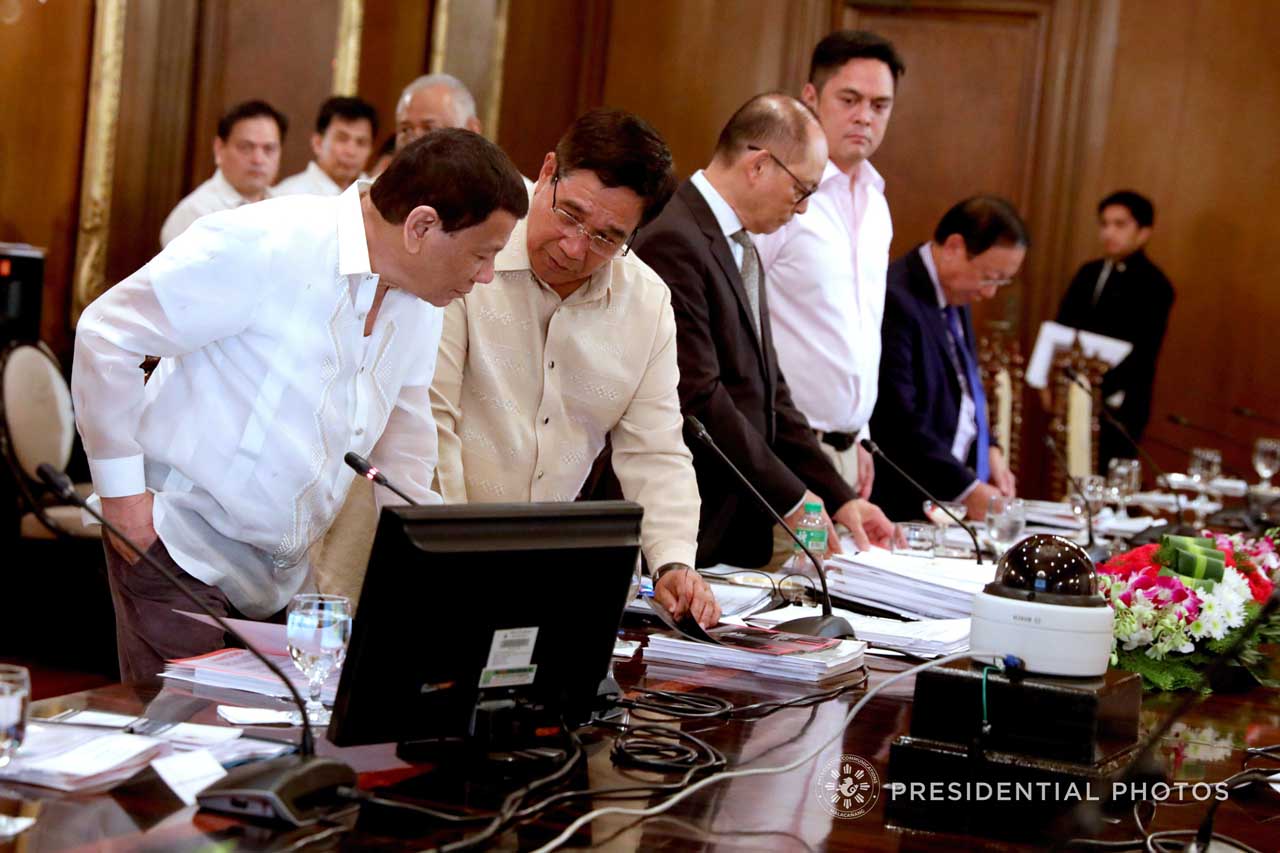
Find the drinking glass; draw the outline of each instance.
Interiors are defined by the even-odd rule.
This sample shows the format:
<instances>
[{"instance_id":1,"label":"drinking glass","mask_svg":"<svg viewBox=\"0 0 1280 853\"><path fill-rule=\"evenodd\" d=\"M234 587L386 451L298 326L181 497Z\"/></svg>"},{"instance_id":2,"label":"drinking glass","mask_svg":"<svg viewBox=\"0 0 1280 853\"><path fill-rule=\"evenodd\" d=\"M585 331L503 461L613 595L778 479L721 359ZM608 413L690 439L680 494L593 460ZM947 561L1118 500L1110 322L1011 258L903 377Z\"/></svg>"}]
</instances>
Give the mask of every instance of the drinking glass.
<instances>
[{"instance_id":1,"label":"drinking glass","mask_svg":"<svg viewBox=\"0 0 1280 853\"><path fill-rule=\"evenodd\" d=\"M1080 479L1080 489L1082 494L1071 493L1069 499L1072 511L1080 520L1082 524L1087 525L1090 516L1095 518L1105 505L1107 496L1107 479L1099 475L1089 475Z\"/></svg>"},{"instance_id":2,"label":"drinking glass","mask_svg":"<svg viewBox=\"0 0 1280 853\"><path fill-rule=\"evenodd\" d=\"M11 763L14 754L23 743L25 736L28 706L30 699L30 679L28 670L20 666L0 664L0 769Z\"/></svg>"},{"instance_id":3,"label":"drinking glass","mask_svg":"<svg viewBox=\"0 0 1280 853\"><path fill-rule=\"evenodd\" d=\"M292 660L308 681L308 698L306 709L309 721L314 725L327 725L331 715L321 701L321 692L326 679L342 665L350 636L352 623L351 601L343 595L300 594L294 596L287 609L287 643Z\"/></svg>"},{"instance_id":4,"label":"drinking glass","mask_svg":"<svg viewBox=\"0 0 1280 853\"><path fill-rule=\"evenodd\" d=\"M924 500L922 507L926 518L936 526L934 533L935 539L935 550L939 556L967 556L969 552L969 547L959 548L951 546L947 540L948 531L952 527L956 526L956 522L943 511L943 507L951 512L959 521L965 521L967 514L967 508L964 503L956 501L947 501L937 505L931 500Z\"/></svg>"},{"instance_id":5,"label":"drinking glass","mask_svg":"<svg viewBox=\"0 0 1280 853\"><path fill-rule=\"evenodd\" d=\"M1192 448L1188 472L1199 491L1206 491L1213 480L1220 476L1222 460L1220 451L1214 448L1201 448Z\"/></svg>"},{"instance_id":6,"label":"drinking glass","mask_svg":"<svg viewBox=\"0 0 1280 853\"><path fill-rule=\"evenodd\" d=\"M1271 479L1280 469L1280 439L1272 438L1258 438L1255 444L1252 459L1254 467L1261 479L1260 485L1265 490L1271 490Z\"/></svg>"},{"instance_id":7,"label":"drinking glass","mask_svg":"<svg viewBox=\"0 0 1280 853\"><path fill-rule=\"evenodd\" d=\"M897 525L895 532L893 549L894 553L920 557L933 557L935 552L935 528L929 524L914 522L908 522Z\"/></svg>"},{"instance_id":8,"label":"drinking glass","mask_svg":"<svg viewBox=\"0 0 1280 853\"><path fill-rule=\"evenodd\" d=\"M1001 554L1018 541L1026 527L1026 513L1024 499L997 495L991 498L986 519L987 535L995 547L997 552Z\"/></svg>"},{"instance_id":9,"label":"drinking glass","mask_svg":"<svg viewBox=\"0 0 1280 853\"><path fill-rule=\"evenodd\" d=\"M1128 516L1128 506L1134 495L1140 488L1141 476L1140 462L1136 459L1114 458L1109 461L1107 479L1108 499L1117 506L1117 512L1123 516Z\"/></svg>"}]
</instances>

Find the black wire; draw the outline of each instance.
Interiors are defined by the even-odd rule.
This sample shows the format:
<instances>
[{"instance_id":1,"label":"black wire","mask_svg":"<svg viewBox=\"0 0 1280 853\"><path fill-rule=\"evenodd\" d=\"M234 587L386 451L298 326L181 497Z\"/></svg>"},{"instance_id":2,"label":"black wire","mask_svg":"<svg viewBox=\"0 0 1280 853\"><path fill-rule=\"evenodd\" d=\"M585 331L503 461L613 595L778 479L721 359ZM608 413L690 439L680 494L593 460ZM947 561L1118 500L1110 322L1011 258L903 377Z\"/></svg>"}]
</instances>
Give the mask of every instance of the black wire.
<instances>
[{"instance_id":1,"label":"black wire","mask_svg":"<svg viewBox=\"0 0 1280 853\"><path fill-rule=\"evenodd\" d=\"M615 763L627 762L626 766L659 772L669 764L668 772L684 769L681 778L674 781L559 792L519 811L513 816L522 820L539 813L555 803L585 797L600 799L634 798L638 796L652 796L663 792L680 790L686 787L700 774L715 772L727 766L727 759L719 750L697 737L677 728L650 724L622 725L600 721L592 725L623 732L611 753ZM673 741L685 741L678 749L672 746ZM653 758L663 752L668 758ZM648 744L648 740L657 740L658 744ZM629 745L619 748L625 740Z\"/></svg>"},{"instance_id":2,"label":"black wire","mask_svg":"<svg viewBox=\"0 0 1280 853\"><path fill-rule=\"evenodd\" d=\"M698 574L705 579L712 579L736 585L747 585L745 584L736 584L731 580L735 575L748 574L761 576L768 580L773 591L774 598L782 599L779 583L772 574L763 571L743 569L730 572L718 573L705 570L697 570Z\"/></svg>"}]
</instances>

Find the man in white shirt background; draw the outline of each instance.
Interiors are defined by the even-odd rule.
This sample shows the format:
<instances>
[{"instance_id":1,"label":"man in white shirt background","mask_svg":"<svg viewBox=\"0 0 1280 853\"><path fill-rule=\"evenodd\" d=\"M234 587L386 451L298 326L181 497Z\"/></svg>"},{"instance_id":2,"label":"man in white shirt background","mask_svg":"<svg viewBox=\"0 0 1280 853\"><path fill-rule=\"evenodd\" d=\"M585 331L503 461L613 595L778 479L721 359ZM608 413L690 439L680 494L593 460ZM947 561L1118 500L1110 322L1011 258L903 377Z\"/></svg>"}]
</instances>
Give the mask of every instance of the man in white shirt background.
<instances>
[{"instance_id":1,"label":"man in white shirt background","mask_svg":"<svg viewBox=\"0 0 1280 853\"><path fill-rule=\"evenodd\" d=\"M883 139L892 112L897 82L906 68L891 43L872 32L839 30L822 39L812 53L810 75L800 97L819 119L827 139L829 158L816 191L808 199L808 208L775 233L755 238L765 273L778 358L796 406L806 417L837 469L863 498L870 496L874 473L870 455L856 443L869 435L868 426L877 398L881 327L892 226L882 178L869 161Z\"/></svg>"},{"instance_id":2,"label":"man in white shirt background","mask_svg":"<svg viewBox=\"0 0 1280 853\"><path fill-rule=\"evenodd\" d=\"M273 195L305 194L324 195L338 195L359 178L369 158L378 128L377 112L373 105L357 97L335 96L327 99L320 108L311 140L313 159L303 171L284 179L273 188Z\"/></svg>"},{"instance_id":3,"label":"man in white shirt background","mask_svg":"<svg viewBox=\"0 0 1280 853\"><path fill-rule=\"evenodd\" d=\"M481 123L477 116L474 96L460 80L450 74L436 73L416 78L405 87L397 104L396 115L396 146L402 147L430 130L443 127L465 128L477 133L482 133ZM534 183L525 177L525 187L532 195Z\"/></svg>"},{"instance_id":4,"label":"man in white shirt background","mask_svg":"<svg viewBox=\"0 0 1280 853\"><path fill-rule=\"evenodd\" d=\"M288 128L287 118L264 101L253 100L236 105L219 120L213 146L216 169L214 174L178 203L163 224L160 237L161 247L166 246L200 217L213 212L234 208L269 197L278 174L282 143Z\"/></svg>"},{"instance_id":5,"label":"man in white shirt background","mask_svg":"<svg viewBox=\"0 0 1280 853\"><path fill-rule=\"evenodd\" d=\"M279 612L309 579L308 549L328 528L355 477L342 461L348 450L368 456L419 502L440 502L431 487L436 457L436 435L428 395L441 326L441 307L493 277L493 260L529 203L513 163L495 146L471 132L444 129L400 151L381 181L357 184L335 198L289 197L204 217L140 270L89 305L78 326L72 380L77 419L103 514L156 559L168 562L191 592L217 611L261 619ZM108 574L116 615L122 680L152 678L166 659L203 653L222 647L221 631L193 624L171 611L185 599L127 547L106 537ZM147 352L162 358L146 386L138 364Z\"/></svg>"},{"instance_id":6,"label":"man in white shirt background","mask_svg":"<svg viewBox=\"0 0 1280 853\"><path fill-rule=\"evenodd\" d=\"M655 598L679 619L689 613L705 627L717 623L720 611L708 586L693 569L698 541L699 501L697 481L682 433L675 327L669 292L662 280L628 249L637 228L659 214L675 186L670 152L658 132L636 116L618 110L596 110L579 117L545 158L528 214L496 261L496 281L446 308L440 352L430 395L440 440L438 479L445 502L574 501L608 438L622 496L643 505L642 552L655 577Z\"/></svg>"}]
</instances>

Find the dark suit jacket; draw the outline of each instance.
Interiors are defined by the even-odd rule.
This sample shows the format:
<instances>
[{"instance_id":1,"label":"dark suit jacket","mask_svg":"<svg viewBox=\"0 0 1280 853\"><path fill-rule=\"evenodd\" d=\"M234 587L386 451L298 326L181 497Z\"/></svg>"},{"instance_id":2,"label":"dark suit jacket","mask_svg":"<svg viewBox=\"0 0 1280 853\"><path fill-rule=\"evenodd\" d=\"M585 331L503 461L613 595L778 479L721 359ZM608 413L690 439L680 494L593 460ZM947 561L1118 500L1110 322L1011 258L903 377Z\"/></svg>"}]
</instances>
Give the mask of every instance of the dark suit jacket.
<instances>
[{"instance_id":1,"label":"dark suit jacket","mask_svg":"<svg viewBox=\"0 0 1280 853\"><path fill-rule=\"evenodd\" d=\"M1129 356L1104 376L1102 391L1104 398L1122 389L1126 396L1116 416L1136 439L1140 438L1149 419L1156 364L1175 296L1173 288L1164 273L1140 250L1124 260L1125 269L1113 268L1096 307L1091 301L1104 261L1100 259L1084 264L1072 280L1059 308L1057 321L1063 325L1106 335L1133 343L1134 347Z\"/></svg>"},{"instance_id":2,"label":"dark suit jacket","mask_svg":"<svg viewBox=\"0 0 1280 853\"><path fill-rule=\"evenodd\" d=\"M871 419L871 435L887 455L943 501L956 498L976 477L976 440L965 463L958 462L951 452L963 395L958 369L951 356L945 317L939 307L935 289L917 247L888 266L877 404ZM894 521L923 518L923 497L894 471L877 458L872 499ZM968 347L977 359L970 309L960 308Z\"/></svg>"},{"instance_id":3,"label":"dark suit jacket","mask_svg":"<svg viewBox=\"0 0 1280 853\"><path fill-rule=\"evenodd\" d=\"M669 285L676 322L682 412L700 419L723 452L738 466L774 509L785 515L801 498L807 487L820 496L832 512L856 495L826 458L804 416L795 408L777 363L764 289L760 295L763 346L757 337L748 314L746 294L728 242L705 199L691 182L684 182L659 217L639 232L633 248ZM693 454L701 498L698 564L764 565L771 559L773 521L716 456L686 428L686 441Z\"/></svg>"}]
</instances>

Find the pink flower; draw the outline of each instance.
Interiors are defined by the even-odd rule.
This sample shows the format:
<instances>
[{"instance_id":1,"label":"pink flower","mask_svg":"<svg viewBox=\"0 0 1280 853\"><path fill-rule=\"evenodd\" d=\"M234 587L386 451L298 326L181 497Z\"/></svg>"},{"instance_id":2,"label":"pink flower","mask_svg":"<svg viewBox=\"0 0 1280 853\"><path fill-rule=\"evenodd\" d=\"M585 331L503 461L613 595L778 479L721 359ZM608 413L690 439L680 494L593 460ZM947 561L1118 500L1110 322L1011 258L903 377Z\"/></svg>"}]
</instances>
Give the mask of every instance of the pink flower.
<instances>
[{"instance_id":1,"label":"pink flower","mask_svg":"<svg viewBox=\"0 0 1280 853\"><path fill-rule=\"evenodd\" d=\"M1146 599L1159 610L1182 607L1182 620L1189 624L1199 617L1200 601L1198 595L1175 577L1159 575L1155 570L1145 570L1131 579L1129 589L1121 595L1122 602L1127 606L1131 606L1134 592L1143 590Z\"/></svg>"}]
</instances>

